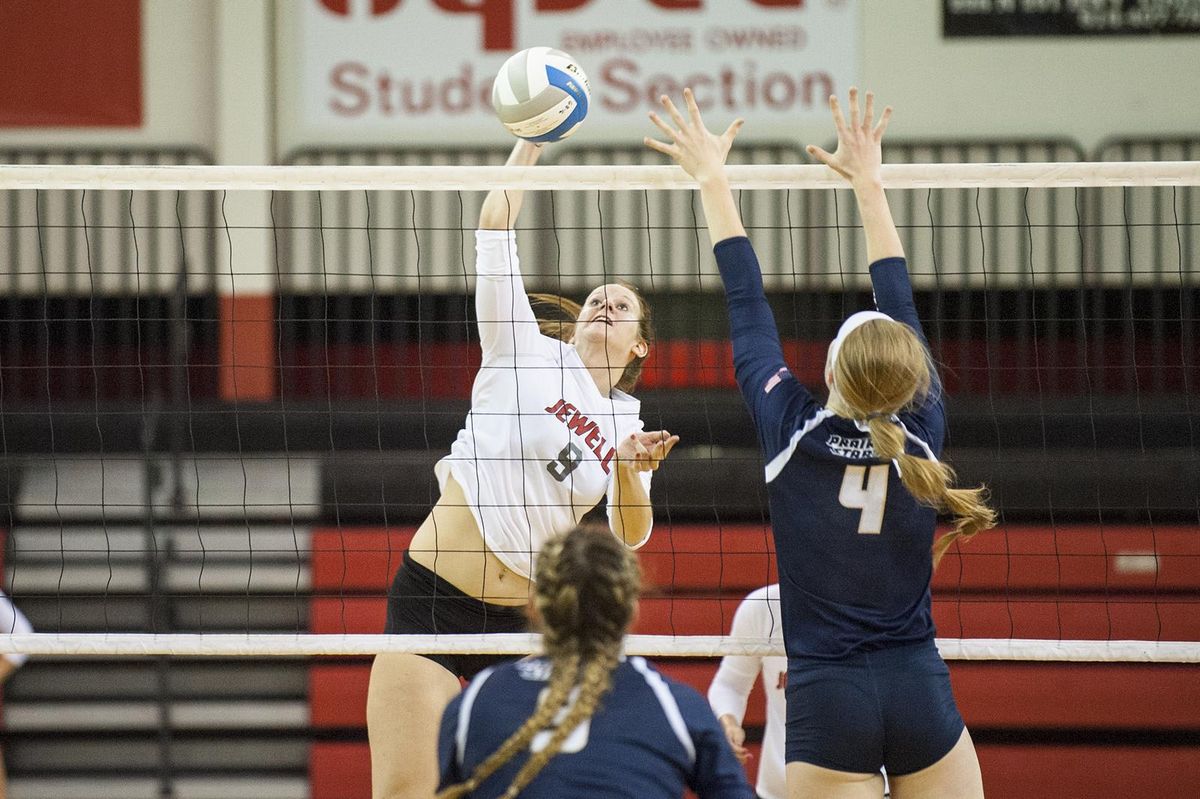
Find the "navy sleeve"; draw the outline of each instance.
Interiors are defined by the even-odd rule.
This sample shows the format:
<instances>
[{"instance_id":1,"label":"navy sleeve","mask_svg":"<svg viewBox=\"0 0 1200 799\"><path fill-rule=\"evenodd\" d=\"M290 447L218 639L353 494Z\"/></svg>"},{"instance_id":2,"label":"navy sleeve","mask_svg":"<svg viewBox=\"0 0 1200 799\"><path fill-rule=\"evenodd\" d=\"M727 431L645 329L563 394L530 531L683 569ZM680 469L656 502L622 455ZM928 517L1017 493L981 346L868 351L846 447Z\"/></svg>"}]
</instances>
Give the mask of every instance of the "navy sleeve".
<instances>
[{"instance_id":1,"label":"navy sleeve","mask_svg":"<svg viewBox=\"0 0 1200 799\"><path fill-rule=\"evenodd\" d=\"M910 327L929 351L929 343L917 313L905 259L898 257L880 259L870 265L870 275L877 309ZM936 454L940 454L946 428L942 386L935 367L932 376L932 383L929 394L925 401L905 416L906 424L912 422L922 429L917 433L929 443Z\"/></svg>"},{"instance_id":2,"label":"navy sleeve","mask_svg":"<svg viewBox=\"0 0 1200 799\"><path fill-rule=\"evenodd\" d=\"M449 786L460 782L465 778L461 775L458 764L456 738L459 710L462 700L462 693L452 699L443 712L438 739L439 791Z\"/></svg>"},{"instance_id":3,"label":"navy sleeve","mask_svg":"<svg viewBox=\"0 0 1200 799\"><path fill-rule=\"evenodd\" d=\"M735 237L716 243L714 252L724 285L730 322L736 380L756 425L764 452L768 461L785 449L798 420L808 416L816 403L809 392L787 369L773 314L765 296L759 264L749 238Z\"/></svg>"},{"instance_id":4,"label":"navy sleeve","mask_svg":"<svg viewBox=\"0 0 1200 799\"><path fill-rule=\"evenodd\" d=\"M701 799L755 799L755 795L747 779L743 768L736 758L712 710L704 699L694 689L671 681L669 685L682 714L696 749L696 757L694 767L688 779L688 787Z\"/></svg>"}]
</instances>

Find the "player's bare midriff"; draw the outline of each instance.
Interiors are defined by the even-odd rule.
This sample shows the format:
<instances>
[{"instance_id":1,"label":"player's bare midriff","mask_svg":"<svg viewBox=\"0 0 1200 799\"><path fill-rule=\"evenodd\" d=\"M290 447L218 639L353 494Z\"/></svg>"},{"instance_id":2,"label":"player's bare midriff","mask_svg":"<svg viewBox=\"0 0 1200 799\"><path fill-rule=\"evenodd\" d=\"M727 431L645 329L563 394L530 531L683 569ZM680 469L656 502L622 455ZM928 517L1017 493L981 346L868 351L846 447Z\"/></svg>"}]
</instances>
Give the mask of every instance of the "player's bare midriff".
<instances>
[{"instance_id":1,"label":"player's bare midriff","mask_svg":"<svg viewBox=\"0 0 1200 799\"><path fill-rule=\"evenodd\" d=\"M410 545L410 555L414 561L429 569L464 593L487 602L502 605L525 605L533 591L533 582L508 568L488 549L460 486L452 477L448 477L443 493L416 533Z\"/></svg>"}]
</instances>

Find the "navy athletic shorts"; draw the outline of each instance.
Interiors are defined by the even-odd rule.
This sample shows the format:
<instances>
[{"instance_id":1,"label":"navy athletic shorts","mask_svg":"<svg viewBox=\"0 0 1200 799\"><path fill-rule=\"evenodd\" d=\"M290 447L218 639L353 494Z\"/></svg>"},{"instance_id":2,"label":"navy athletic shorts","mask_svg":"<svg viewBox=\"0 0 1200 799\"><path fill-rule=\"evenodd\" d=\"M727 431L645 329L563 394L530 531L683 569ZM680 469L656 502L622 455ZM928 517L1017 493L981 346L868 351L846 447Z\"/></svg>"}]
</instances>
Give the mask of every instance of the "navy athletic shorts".
<instances>
[{"instance_id":1,"label":"navy athletic shorts","mask_svg":"<svg viewBox=\"0 0 1200 799\"><path fill-rule=\"evenodd\" d=\"M529 625L524 607L488 603L465 594L424 566L414 561L407 550L388 592L387 613L385 632L389 634L442 634L519 633L528 631ZM423 656L441 665L457 676L469 680L485 668L499 663L517 660L517 656L428 654Z\"/></svg>"},{"instance_id":2,"label":"navy athletic shorts","mask_svg":"<svg viewBox=\"0 0 1200 799\"><path fill-rule=\"evenodd\" d=\"M877 772L882 765L893 776L909 774L937 763L956 744L964 728L952 694L948 669L931 641L859 653L837 661L790 659L786 687L786 762L806 762L829 769L861 773Z\"/></svg>"}]
</instances>

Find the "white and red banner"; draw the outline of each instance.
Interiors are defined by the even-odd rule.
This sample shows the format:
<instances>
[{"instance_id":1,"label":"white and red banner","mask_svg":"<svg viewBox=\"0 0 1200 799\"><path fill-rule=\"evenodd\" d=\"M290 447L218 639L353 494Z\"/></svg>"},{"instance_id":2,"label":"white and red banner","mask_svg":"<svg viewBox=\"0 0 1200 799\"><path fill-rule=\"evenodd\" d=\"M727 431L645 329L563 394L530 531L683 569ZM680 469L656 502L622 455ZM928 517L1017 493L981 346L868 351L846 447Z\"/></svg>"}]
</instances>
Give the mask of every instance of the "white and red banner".
<instances>
[{"instance_id":1,"label":"white and red banner","mask_svg":"<svg viewBox=\"0 0 1200 799\"><path fill-rule=\"evenodd\" d=\"M496 141L505 135L490 106L491 84L497 69L512 52L535 45L553 46L572 54L589 76L593 100L587 120L575 138L592 142L633 142L649 131L645 116L663 92L677 98L683 86L691 86L715 127L742 115L750 121L743 136L760 140L794 138L798 123L826 117L825 97L848 88L858 77L860 25L857 0L299 0L284 45L294 75L284 83L284 103L294 104L288 115L306 142L404 142L410 144L464 144Z\"/></svg>"}]
</instances>

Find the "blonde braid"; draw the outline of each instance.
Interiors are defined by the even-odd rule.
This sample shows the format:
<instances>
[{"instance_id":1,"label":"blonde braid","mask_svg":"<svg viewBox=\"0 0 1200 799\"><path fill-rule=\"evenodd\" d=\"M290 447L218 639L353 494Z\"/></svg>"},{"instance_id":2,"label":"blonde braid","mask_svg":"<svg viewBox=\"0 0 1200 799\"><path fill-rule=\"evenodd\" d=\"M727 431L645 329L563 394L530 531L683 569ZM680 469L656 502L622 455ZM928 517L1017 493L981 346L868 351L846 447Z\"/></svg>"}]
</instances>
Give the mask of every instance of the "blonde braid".
<instances>
[{"instance_id":1,"label":"blonde braid","mask_svg":"<svg viewBox=\"0 0 1200 799\"><path fill-rule=\"evenodd\" d=\"M493 753L476 767L470 778L463 782L448 787L436 795L436 799L457 799L477 789L484 781L526 747L537 733L548 726L566 703L575 686L579 668L579 657L568 655L554 662L545 698L532 715Z\"/></svg>"},{"instance_id":2,"label":"blonde braid","mask_svg":"<svg viewBox=\"0 0 1200 799\"><path fill-rule=\"evenodd\" d=\"M556 726L546 747L528 758L503 796L516 796L558 752L569 734L596 711L600 698L610 689L612 672L617 666L623 638L633 618L640 587L640 576L635 556L607 530L602 531L581 527L546 541L537 560L535 607L541 622L544 646L553 666L545 697L528 720L476 769L468 780L439 792L436 799L457 799L473 791L529 744L539 732ZM554 726L555 719L566 705L578 683L580 691L560 725Z\"/></svg>"},{"instance_id":3,"label":"blonde braid","mask_svg":"<svg viewBox=\"0 0 1200 799\"><path fill-rule=\"evenodd\" d=\"M581 671L580 693L563 720L557 727L545 747L530 756L500 799L514 799L540 772L559 751L562 745L575 729L594 714L602 697L611 688L611 676L619 661L616 653L607 653L586 663Z\"/></svg>"}]
</instances>

